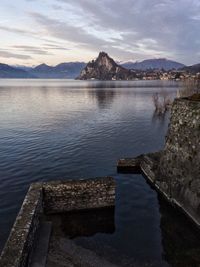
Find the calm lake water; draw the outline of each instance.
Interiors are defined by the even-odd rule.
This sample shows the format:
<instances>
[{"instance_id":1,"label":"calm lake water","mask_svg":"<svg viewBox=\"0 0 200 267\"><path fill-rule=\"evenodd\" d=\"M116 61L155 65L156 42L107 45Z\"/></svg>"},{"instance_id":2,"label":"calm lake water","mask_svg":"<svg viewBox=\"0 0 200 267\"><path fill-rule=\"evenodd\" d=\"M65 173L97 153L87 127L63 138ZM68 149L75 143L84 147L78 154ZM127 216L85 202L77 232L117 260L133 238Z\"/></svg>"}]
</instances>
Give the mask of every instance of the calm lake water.
<instances>
[{"instance_id":1,"label":"calm lake water","mask_svg":"<svg viewBox=\"0 0 200 267\"><path fill-rule=\"evenodd\" d=\"M87 82L63 80L0 80L0 238L0 247L2 249L29 186L34 181L105 176L109 175L115 177L117 184L117 197L114 218L114 231L108 234L98 233L88 238L77 237L76 242L83 246L91 248L107 258L111 259L120 266L134 266L133 262L139 266L181 266L194 267L199 265L184 265L194 261L192 253L187 254L189 250L195 251L199 245L195 231L180 214L167 207L141 175L123 174L116 174L116 163L119 158L135 156L143 153L156 151L163 148L167 128L169 119L167 115L163 117L154 116L154 107L152 101L152 94L164 90L168 91L172 98L176 95L178 84L171 82L152 81L124 82L101 82L91 81ZM181 241L184 235L184 245Z\"/></svg>"}]
</instances>

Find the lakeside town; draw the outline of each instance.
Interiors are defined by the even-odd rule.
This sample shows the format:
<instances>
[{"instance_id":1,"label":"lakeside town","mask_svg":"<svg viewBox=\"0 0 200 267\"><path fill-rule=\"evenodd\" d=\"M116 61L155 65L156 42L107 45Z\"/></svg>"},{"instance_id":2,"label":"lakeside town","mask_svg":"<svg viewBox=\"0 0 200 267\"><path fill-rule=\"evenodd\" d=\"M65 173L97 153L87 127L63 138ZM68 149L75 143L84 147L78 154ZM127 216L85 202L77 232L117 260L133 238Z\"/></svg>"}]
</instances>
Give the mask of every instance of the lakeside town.
<instances>
[{"instance_id":1,"label":"lakeside town","mask_svg":"<svg viewBox=\"0 0 200 267\"><path fill-rule=\"evenodd\" d=\"M199 79L200 77L200 72L194 74L184 70L172 70L168 71L162 70L147 70L145 71L134 71L136 76L135 80L172 80L179 81L189 79Z\"/></svg>"}]
</instances>

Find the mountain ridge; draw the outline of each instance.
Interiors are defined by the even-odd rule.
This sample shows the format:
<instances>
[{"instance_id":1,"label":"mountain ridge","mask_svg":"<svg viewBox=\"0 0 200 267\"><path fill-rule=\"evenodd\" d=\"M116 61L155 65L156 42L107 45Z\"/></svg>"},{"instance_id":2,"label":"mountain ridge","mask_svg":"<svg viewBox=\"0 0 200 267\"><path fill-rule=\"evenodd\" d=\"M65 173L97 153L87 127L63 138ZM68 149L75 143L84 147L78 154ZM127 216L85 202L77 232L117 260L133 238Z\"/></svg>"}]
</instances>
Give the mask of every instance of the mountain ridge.
<instances>
[{"instance_id":1,"label":"mountain ridge","mask_svg":"<svg viewBox=\"0 0 200 267\"><path fill-rule=\"evenodd\" d=\"M200 63L196 64L188 66L183 67L182 71L183 70L184 70L193 74L200 73Z\"/></svg>"},{"instance_id":2,"label":"mountain ridge","mask_svg":"<svg viewBox=\"0 0 200 267\"><path fill-rule=\"evenodd\" d=\"M137 62L128 61L121 64L123 66L128 69L142 70L155 69L159 69L159 70L163 69L167 71L174 69L179 69L185 67L185 65L181 63L171 60L164 58L160 58L156 59L147 59L139 62L135 61Z\"/></svg>"},{"instance_id":3,"label":"mountain ridge","mask_svg":"<svg viewBox=\"0 0 200 267\"><path fill-rule=\"evenodd\" d=\"M46 65L48 64L43 63L37 66L12 66L4 63L0 63L0 78L60 78L73 79L79 76L81 72L87 64L81 61L77 61L73 62L66 62L60 63L54 66ZM172 69L173 70L180 70L193 73L194 74L200 71L200 64L196 64L189 66L183 64L175 61L164 58L152 59L148 59L138 62L134 62L133 60L125 62L116 62L108 56L112 61L112 66L116 69L118 65L118 77L119 75L119 68L123 73L121 78L128 76L134 78L134 71L164 70L168 71ZM115 79L114 75L112 76L111 78ZM105 53L104 51L100 53Z\"/></svg>"},{"instance_id":4,"label":"mountain ridge","mask_svg":"<svg viewBox=\"0 0 200 267\"><path fill-rule=\"evenodd\" d=\"M0 78L33 78L35 77L28 72L22 69L19 69L11 66L7 64L1 63L0 64Z\"/></svg>"}]
</instances>

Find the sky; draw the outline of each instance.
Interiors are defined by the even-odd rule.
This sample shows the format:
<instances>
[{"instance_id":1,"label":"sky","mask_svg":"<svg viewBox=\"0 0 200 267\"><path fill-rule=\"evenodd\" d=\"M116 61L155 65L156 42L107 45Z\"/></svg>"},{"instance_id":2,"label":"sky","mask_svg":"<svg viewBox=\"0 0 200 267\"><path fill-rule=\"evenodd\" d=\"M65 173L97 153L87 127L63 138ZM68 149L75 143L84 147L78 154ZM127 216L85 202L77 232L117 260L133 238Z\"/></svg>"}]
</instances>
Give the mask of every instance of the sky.
<instances>
[{"instance_id":1,"label":"sky","mask_svg":"<svg viewBox=\"0 0 200 267\"><path fill-rule=\"evenodd\" d=\"M200 63L200 0L1 0L0 7L0 62L13 65L25 65L30 66L45 63L51 65L55 65L62 62L77 61L88 61L95 58L100 51L105 51L117 61L125 61L129 60L138 61L151 58L168 58L188 65Z\"/></svg>"}]
</instances>

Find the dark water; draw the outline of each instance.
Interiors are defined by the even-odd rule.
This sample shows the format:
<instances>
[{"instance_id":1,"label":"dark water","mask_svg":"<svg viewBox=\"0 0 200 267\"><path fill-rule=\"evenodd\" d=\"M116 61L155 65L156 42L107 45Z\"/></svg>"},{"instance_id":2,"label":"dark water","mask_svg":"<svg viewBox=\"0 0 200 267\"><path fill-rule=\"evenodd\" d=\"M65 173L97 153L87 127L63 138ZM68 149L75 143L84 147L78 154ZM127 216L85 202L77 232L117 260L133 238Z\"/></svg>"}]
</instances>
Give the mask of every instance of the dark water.
<instances>
[{"instance_id":1,"label":"dark water","mask_svg":"<svg viewBox=\"0 0 200 267\"><path fill-rule=\"evenodd\" d=\"M116 163L119 158L132 156L161 149L163 145L168 123L168 114L165 118L154 116L154 108L152 102L152 94L166 89L174 98L177 88L177 84L173 83L153 81L145 82L87 82L59 80L0 80L0 248L2 248L22 202L28 187L31 182L44 180L92 177L111 175L117 180L117 203L114 216L115 231L111 234L97 234L90 238L90 244L84 238L76 241L86 246L93 244L93 248L109 247L110 255L116 255L116 259L123 258L121 262L122 266L131 266L130 261L143 264L147 262L156 266L168 266L167 261L172 265L172 260L166 258L166 248L162 226L162 207L156 193L145 181L141 175L119 175L116 171ZM197 246L194 241L191 246Z\"/></svg>"}]
</instances>

